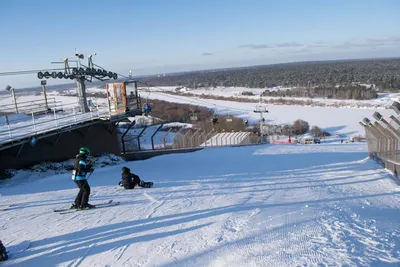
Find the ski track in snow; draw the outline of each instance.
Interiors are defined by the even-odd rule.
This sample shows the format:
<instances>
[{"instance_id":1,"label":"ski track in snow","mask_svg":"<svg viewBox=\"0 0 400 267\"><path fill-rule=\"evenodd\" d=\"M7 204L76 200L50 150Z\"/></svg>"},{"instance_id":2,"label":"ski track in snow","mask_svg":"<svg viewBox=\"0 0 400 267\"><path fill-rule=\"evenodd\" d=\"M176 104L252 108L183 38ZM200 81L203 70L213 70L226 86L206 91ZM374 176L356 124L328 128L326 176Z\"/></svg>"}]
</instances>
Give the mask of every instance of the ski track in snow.
<instances>
[{"instance_id":1,"label":"ski track in snow","mask_svg":"<svg viewBox=\"0 0 400 267\"><path fill-rule=\"evenodd\" d=\"M58 189L47 190L42 178L35 182L33 178L27 183L1 187L1 203L15 203L14 207L0 213L0 238L8 246L29 238L32 242L30 248L2 265L9 266L302 266L383 266L400 263L400 197L399 182L374 162L365 159L365 144L329 145L315 149L311 146L291 146L290 150L283 146L273 146L209 149L193 153L182 155L161 156L144 161L131 163L139 174L154 182L154 188L126 190L114 186L117 182L109 179L121 166L112 166L96 171L96 176L89 182L92 188L91 203L99 203L111 199L122 202L117 206L62 215L54 213L51 209L69 206L78 190L70 184L67 174L50 176L51 181L58 184ZM165 174L163 179L150 178L159 176L152 166L156 166ZM197 162L198 167L187 167L188 162ZM30 193L30 188L35 188L34 193Z\"/></svg>"}]
</instances>

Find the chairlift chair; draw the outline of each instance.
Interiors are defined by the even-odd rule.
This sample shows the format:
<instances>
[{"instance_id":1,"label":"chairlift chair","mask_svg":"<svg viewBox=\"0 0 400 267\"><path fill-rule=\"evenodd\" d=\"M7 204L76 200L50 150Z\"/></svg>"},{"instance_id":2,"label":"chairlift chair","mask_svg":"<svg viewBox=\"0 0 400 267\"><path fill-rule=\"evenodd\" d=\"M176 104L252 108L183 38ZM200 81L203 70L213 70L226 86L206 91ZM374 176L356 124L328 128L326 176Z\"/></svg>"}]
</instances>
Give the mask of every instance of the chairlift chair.
<instances>
[{"instance_id":1,"label":"chairlift chair","mask_svg":"<svg viewBox=\"0 0 400 267\"><path fill-rule=\"evenodd\" d=\"M198 119L197 114L195 114L194 110L190 107L189 107L191 111L191 113L190 120L193 121L197 121Z\"/></svg>"},{"instance_id":2,"label":"chairlift chair","mask_svg":"<svg viewBox=\"0 0 400 267\"><path fill-rule=\"evenodd\" d=\"M192 114L190 117L190 120L193 121L197 121L198 119L197 115L196 114Z\"/></svg>"},{"instance_id":3,"label":"chairlift chair","mask_svg":"<svg viewBox=\"0 0 400 267\"><path fill-rule=\"evenodd\" d=\"M145 116L149 116L148 115L151 111L151 107L149 103L145 103L145 105L143 107L143 111L145 114Z\"/></svg>"}]
</instances>

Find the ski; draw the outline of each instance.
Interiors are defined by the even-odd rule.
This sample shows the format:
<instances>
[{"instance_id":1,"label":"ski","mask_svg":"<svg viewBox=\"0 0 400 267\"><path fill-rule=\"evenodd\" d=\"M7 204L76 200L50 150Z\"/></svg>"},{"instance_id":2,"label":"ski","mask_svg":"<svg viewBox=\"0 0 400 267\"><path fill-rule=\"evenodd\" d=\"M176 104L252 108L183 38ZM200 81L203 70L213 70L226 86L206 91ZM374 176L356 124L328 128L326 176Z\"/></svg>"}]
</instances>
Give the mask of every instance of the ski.
<instances>
[{"instance_id":1,"label":"ski","mask_svg":"<svg viewBox=\"0 0 400 267\"><path fill-rule=\"evenodd\" d=\"M80 210L78 209L65 208L63 209L56 209L52 211L57 212L71 211ZM112 203L113 201L114 200L109 200L109 201L97 204L95 204L96 207L100 207L104 205L108 205Z\"/></svg>"},{"instance_id":2,"label":"ski","mask_svg":"<svg viewBox=\"0 0 400 267\"><path fill-rule=\"evenodd\" d=\"M60 214L66 214L76 212L84 211L88 211L96 209L109 207L118 205L121 203L119 202L109 202L111 203L97 204L94 208L84 209L69 209L65 211L57 212Z\"/></svg>"}]
</instances>

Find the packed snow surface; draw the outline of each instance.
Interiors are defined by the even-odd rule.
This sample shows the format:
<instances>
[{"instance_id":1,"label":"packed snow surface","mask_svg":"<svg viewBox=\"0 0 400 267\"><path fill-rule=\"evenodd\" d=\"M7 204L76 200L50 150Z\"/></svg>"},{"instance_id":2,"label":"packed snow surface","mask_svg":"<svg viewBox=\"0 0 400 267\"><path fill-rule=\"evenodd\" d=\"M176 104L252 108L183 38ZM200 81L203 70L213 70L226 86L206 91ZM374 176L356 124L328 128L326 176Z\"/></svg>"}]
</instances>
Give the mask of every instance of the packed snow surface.
<instances>
[{"instance_id":1,"label":"packed snow surface","mask_svg":"<svg viewBox=\"0 0 400 267\"><path fill-rule=\"evenodd\" d=\"M325 141L318 145L270 145L239 147L208 148L194 153L159 156L145 161L129 162L97 169L89 179L92 189L90 201L93 205L111 199L122 202L118 206L60 215L51 210L56 208L69 207L78 191L70 176L70 172L60 171L35 172L29 171L19 171L14 179L0 182L1 204L14 203L14 207L0 213L0 237L5 246L12 246L28 239L32 242L30 247L2 264L6 266L297 266L386 266L400 264L400 189L396 178L368 158L366 143L352 143L344 144ZM154 181L154 188L125 190L117 186L122 166L127 166L145 181Z\"/></svg>"}]
</instances>

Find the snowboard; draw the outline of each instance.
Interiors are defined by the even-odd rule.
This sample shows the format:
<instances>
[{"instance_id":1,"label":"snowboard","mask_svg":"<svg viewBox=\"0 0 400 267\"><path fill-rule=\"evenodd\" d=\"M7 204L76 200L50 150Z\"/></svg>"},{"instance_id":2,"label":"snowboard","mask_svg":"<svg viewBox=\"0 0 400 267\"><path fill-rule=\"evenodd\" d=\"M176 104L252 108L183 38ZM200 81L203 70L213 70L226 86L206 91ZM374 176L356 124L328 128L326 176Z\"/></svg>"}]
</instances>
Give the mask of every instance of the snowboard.
<instances>
[{"instance_id":1,"label":"snowboard","mask_svg":"<svg viewBox=\"0 0 400 267\"><path fill-rule=\"evenodd\" d=\"M17 254L22 252L26 250L30 247L31 243L29 240L25 240L18 244L9 246L11 245L6 246L7 256L8 254L8 260L11 259L17 255Z\"/></svg>"},{"instance_id":2,"label":"snowboard","mask_svg":"<svg viewBox=\"0 0 400 267\"><path fill-rule=\"evenodd\" d=\"M96 207L85 209L76 209L72 208L62 209L57 209L53 211L56 212L60 214L65 214L75 212L92 210L102 208L119 205L121 203L119 202L113 202L113 200L110 200L107 202L96 204L93 205Z\"/></svg>"},{"instance_id":3,"label":"snowboard","mask_svg":"<svg viewBox=\"0 0 400 267\"><path fill-rule=\"evenodd\" d=\"M140 184L138 184L138 187L136 186L133 188L149 188L153 187L153 184L155 183L151 182L144 182ZM117 185L119 185L119 187L123 187L122 183L121 182Z\"/></svg>"},{"instance_id":4,"label":"snowboard","mask_svg":"<svg viewBox=\"0 0 400 267\"><path fill-rule=\"evenodd\" d=\"M149 188L153 187L153 182L144 182L140 185L138 185L144 188Z\"/></svg>"}]
</instances>

